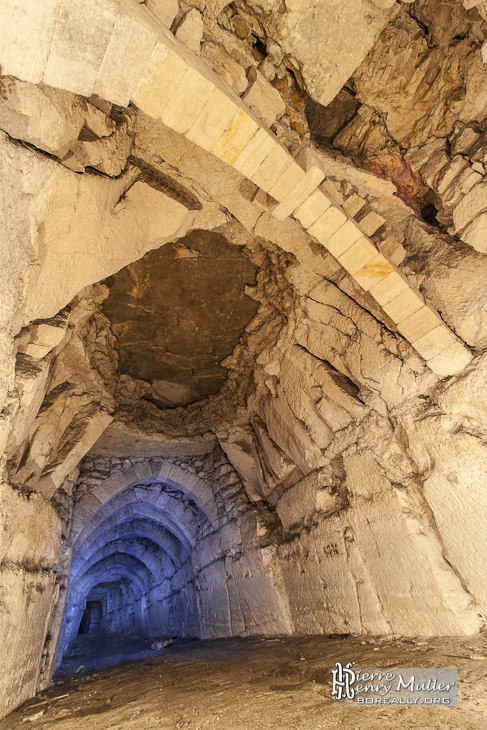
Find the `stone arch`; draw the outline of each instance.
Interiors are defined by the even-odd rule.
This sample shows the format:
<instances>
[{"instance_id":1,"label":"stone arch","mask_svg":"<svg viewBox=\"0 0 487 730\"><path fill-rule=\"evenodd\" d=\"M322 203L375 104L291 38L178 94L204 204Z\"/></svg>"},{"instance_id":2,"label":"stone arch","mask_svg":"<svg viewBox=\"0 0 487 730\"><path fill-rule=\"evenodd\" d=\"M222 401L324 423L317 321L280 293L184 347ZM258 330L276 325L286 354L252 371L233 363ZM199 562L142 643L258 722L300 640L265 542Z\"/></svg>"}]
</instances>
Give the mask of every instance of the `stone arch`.
<instances>
[{"instance_id":1,"label":"stone arch","mask_svg":"<svg viewBox=\"0 0 487 730\"><path fill-rule=\"evenodd\" d=\"M194 546L194 538L189 534L187 530L169 517L164 511L159 508L148 505L144 503L139 503L133 507L130 505L123 507L113 512L110 516L105 518L101 516L98 521L96 514L93 519L93 524L88 527L93 528L76 546L73 556L73 560L83 553L84 549L89 545L91 541L99 538L105 531L125 522L135 519L139 519L145 521L153 521L169 532L182 547L186 555L190 555L191 551Z\"/></svg>"},{"instance_id":2,"label":"stone arch","mask_svg":"<svg viewBox=\"0 0 487 730\"><path fill-rule=\"evenodd\" d=\"M111 552L89 566L75 582L70 585L63 622L63 637L60 643L59 650L61 655L73 645L89 592L95 586L106 581L115 574L119 574L129 579L138 590L138 598L142 598L150 585L152 572L139 558L122 552Z\"/></svg>"},{"instance_id":3,"label":"stone arch","mask_svg":"<svg viewBox=\"0 0 487 730\"><path fill-rule=\"evenodd\" d=\"M306 172L236 94L195 54L175 38L165 26L143 6L107 3L103 13L98 12L96 0L65 5L61 0L54 0L26 13L22 5L5 2L1 7L8 41L2 51L2 72L31 83L39 82L87 97L95 93L110 102L124 107L132 102L148 116L158 120L258 185L279 202L269 210L280 221L292 214L303 228L330 252L363 290L368 291L437 375L446 376L462 370L472 359L471 354L427 304L418 290L374 244L351 215L318 188L325 176L317 157ZM416 319L418 312L430 313L430 329L418 331ZM65 35L75 26L83 30L67 44ZM120 59L131 58L130 69Z\"/></svg>"},{"instance_id":4,"label":"stone arch","mask_svg":"<svg viewBox=\"0 0 487 730\"><path fill-rule=\"evenodd\" d=\"M83 525L83 529L77 534L73 544L73 551L78 552L94 530L98 533L114 525L123 519L132 517L136 514L144 518L155 519L170 530L185 546L190 551L194 547L196 536L196 525L193 511L187 508L183 509L177 514L171 514L170 510L182 504L177 500L167 501L164 507L156 504L140 500L133 489L128 489L112 498L100 509L95 512Z\"/></svg>"},{"instance_id":5,"label":"stone arch","mask_svg":"<svg viewBox=\"0 0 487 730\"><path fill-rule=\"evenodd\" d=\"M98 499L91 494L84 495L74 508L75 526L69 588L58 657L71 649L90 589L115 573L134 581L140 595L136 599L138 620L143 622L142 632L156 630L166 618L174 623L181 595L187 595L188 605L185 621L194 614L197 621L197 609L192 581L191 555L196 542L198 521L195 511L199 513L204 526L211 524L199 505L211 491L210 487L190 473L163 460L152 460L118 472L100 485L101 490L108 483L108 489L98 492ZM165 486L169 485L195 502L192 507L178 498L165 491ZM119 606L117 610L127 610Z\"/></svg>"},{"instance_id":6,"label":"stone arch","mask_svg":"<svg viewBox=\"0 0 487 730\"><path fill-rule=\"evenodd\" d=\"M93 551L79 559L76 564L72 567L70 579L76 588L76 583L89 568L98 563L102 558L117 554L129 555L140 560L154 576L161 574L164 576L164 565L165 559L170 561L173 573L177 568L168 553L162 548L148 538L143 538L150 544L148 545L134 538L130 539L126 538L116 538L111 541L106 541L103 545L94 547ZM149 552L146 548L152 544L157 549L153 552Z\"/></svg>"},{"instance_id":7,"label":"stone arch","mask_svg":"<svg viewBox=\"0 0 487 730\"><path fill-rule=\"evenodd\" d=\"M119 573L124 574L126 568L131 570L130 576L134 579L141 591L147 588L149 584L151 575L151 571L140 558L121 552L113 552L106 555L89 567L81 576L76 587L72 586L73 594L81 597L89 591L89 589L99 582L98 576L101 572L108 573Z\"/></svg>"},{"instance_id":8,"label":"stone arch","mask_svg":"<svg viewBox=\"0 0 487 730\"><path fill-rule=\"evenodd\" d=\"M115 539L123 539L132 537L149 538L162 549L166 551L173 561L178 566L189 557L189 553L181 541L163 525L159 522L132 516L98 533L83 546L72 556L72 567L80 560L84 559L102 545Z\"/></svg>"},{"instance_id":9,"label":"stone arch","mask_svg":"<svg viewBox=\"0 0 487 730\"><path fill-rule=\"evenodd\" d=\"M167 460L148 460L116 472L90 492L84 495L76 504L73 511L72 530L77 539L88 521L101 509L105 509L108 503L112 498L130 488L143 490L148 494L140 495L145 497L144 502L156 501L162 498L159 491L156 497L157 488L153 485L159 480L181 491L195 502L212 526L217 527L217 511L211 486L207 482L191 472L178 466Z\"/></svg>"}]
</instances>

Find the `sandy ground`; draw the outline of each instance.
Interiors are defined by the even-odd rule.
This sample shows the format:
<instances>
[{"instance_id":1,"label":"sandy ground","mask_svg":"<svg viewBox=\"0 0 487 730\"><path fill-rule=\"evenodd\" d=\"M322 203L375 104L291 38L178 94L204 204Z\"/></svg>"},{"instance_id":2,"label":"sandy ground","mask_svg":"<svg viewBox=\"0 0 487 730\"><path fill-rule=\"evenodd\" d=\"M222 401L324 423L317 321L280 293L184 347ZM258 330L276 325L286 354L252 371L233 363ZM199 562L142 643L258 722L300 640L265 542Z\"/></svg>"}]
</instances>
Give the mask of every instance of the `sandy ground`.
<instances>
[{"instance_id":1,"label":"sandy ground","mask_svg":"<svg viewBox=\"0 0 487 730\"><path fill-rule=\"evenodd\" d=\"M61 730L84 728L132 730L159 728L198 730L325 730L340 727L350 730L428 728L434 730L460 728L479 730L487 729L487 637L485 633L472 638L424 639L384 639L303 637L263 639L252 638L177 643L156 653L147 650L147 643L140 647L139 661L93 672L89 666L102 666L111 660L105 649L85 659L85 672L58 682L0 722L0 730L31 727ZM331 695L331 669L337 662L353 662L355 667L457 667L459 675L459 707L364 707L348 701L336 701ZM126 640L119 653L118 660L135 657L137 647ZM65 671L72 671L82 658L79 654L65 665Z\"/></svg>"}]
</instances>

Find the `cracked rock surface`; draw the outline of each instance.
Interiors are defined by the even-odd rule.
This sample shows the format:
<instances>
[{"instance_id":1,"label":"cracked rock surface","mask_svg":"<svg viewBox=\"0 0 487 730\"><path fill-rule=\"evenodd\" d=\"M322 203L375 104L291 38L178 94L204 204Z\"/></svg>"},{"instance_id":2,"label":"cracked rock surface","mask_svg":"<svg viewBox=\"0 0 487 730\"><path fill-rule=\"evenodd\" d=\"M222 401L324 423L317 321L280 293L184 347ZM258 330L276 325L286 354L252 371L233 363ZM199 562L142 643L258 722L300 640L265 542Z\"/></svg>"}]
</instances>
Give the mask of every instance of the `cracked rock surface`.
<instances>
[{"instance_id":1,"label":"cracked rock surface","mask_svg":"<svg viewBox=\"0 0 487 730\"><path fill-rule=\"evenodd\" d=\"M376 727L391 710L345 713L324 691L332 658L394 666L417 662L460 667L462 707L451 713L452 727L480 727L485 681L477 662L485 659L487 511L486 309L487 197L487 87L485 2L469 9L459 0L310 2L265 0L189 2L146 0L146 7L185 47L187 57L213 71L296 160L324 172L320 186L333 208L392 273L380 290L329 245L312 236L296 214L279 220L272 195L207 150L137 108L0 75L0 251L0 514L1 630L5 666L0 683L0 715L45 692L1 725L6 728L24 718L47 727L98 722L206 727L285 727L292 712L297 727ZM97 638L141 647L164 646L167 664L147 660L143 672L125 669L63 685L70 698L57 706L49 684L58 667L81 667L80 647L96 649ZM420 307L406 340L403 312L391 306L407 289ZM431 368L435 355L454 358L460 350L464 359L445 373ZM177 710L190 688L199 716ZM420 725L441 729L443 720L424 713ZM415 728L419 718L406 709L400 724Z\"/></svg>"}]
</instances>

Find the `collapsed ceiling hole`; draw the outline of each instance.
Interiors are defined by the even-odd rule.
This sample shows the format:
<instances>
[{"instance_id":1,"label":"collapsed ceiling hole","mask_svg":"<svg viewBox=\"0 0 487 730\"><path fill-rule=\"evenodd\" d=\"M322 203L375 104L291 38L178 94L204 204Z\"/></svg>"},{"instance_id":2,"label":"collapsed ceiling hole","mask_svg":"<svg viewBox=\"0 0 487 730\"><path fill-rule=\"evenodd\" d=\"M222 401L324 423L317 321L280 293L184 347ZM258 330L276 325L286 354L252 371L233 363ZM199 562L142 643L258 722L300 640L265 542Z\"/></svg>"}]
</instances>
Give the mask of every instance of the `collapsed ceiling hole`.
<instances>
[{"instance_id":1,"label":"collapsed ceiling hole","mask_svg":"<svg viewBox=\"0 0 487 730\"><path fill-rule=\"evenodd\" d=\"M111 292L104 304L104 313L110 319L117 344L120 372L151 382L152 388L147 397L161 407L184 405L203 398L218 391L226 380L227 370L220 364L233 350L245 327L256 313L257 303L245 294L245 285L254 285L257 269L236 246L219 233L195 230L179 241L150 252L105 281Z\"/></svg>"}]
</instances>

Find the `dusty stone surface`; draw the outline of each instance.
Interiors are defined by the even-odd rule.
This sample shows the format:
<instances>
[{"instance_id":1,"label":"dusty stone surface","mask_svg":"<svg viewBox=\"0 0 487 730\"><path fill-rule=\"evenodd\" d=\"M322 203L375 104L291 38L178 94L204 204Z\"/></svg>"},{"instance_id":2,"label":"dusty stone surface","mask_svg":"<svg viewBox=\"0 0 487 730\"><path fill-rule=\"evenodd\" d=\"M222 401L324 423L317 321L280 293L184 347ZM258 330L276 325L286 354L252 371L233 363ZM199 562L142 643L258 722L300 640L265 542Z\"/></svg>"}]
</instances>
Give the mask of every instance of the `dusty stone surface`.
<instances>
[{"instance_id":1,"label":"dusty stone surface","mask_svg":"<svg viewBox=\"0 0 487 730\"><path fill-rule=\"evenodd\" d=\"M244 68L237 62L232 57L223 47L209 41L205 41L202 47L201 52L202 57L209 65L236 93L241 94L246 90L248 83Z\"/></svg>"},{"instance_id":2,"label":"dusty stone surface","mask_svg":"<svg viewBox=\"0 0 487 730\"><path fill-rule=\"evenodd\" d=\"M185 44L192 50L199 54L203 33L203 21L201 13L196 8L192 8L182 19L176 31L176 37Z\"/></svg>"},{"instance_id":3,"label":"dusty stone surface","mask_svg":"<svg viewBox=\"0 0 487 730\"><path fill-rule=\"evenodd\" d=\"M270 83L255 69L251 69L249 73L249 86L244 95L243 98L253 111L265 122L267 126L271 126L275 120L283 114L285 110L285 105L278 91L272 87Z\"/></svg>"},{"instance_id":4,"label":"dusty stone surface","mask_svg":"<svg viewBox=\"0 0 487 730\"><path fill-rule=\"evenodd\" d=\"M243 730L252 726L266 730L292 722L297 729L335 728L339 723L371 730L389 723L410 729L424 727L441 730L447 721L450 728L473 728L482 726L485 716L485 635L472 639L412 640L402 641L396 638L300 638L251 639L175 644L151 659L144 650L138 663L104 670L88 668L85 674L64 681L33 699L0 724L1 730L9 730L37 715L35 725L47 728L71 728L73 722L82 727L97 725L101 728L129 725L133 727L173 727L178 724L189 723L202 728L224 728L230 726ZM331 695L331 671L336 661L351 662L358 667L459 667L459 705L451 708L363 707L344 701L337 702ZM104 654L100 652L93 656L99 667L103 667ZM114 642L112 651L131 652ZM70 666L86 660L79 654Z\"/></svg>"},{"instance_id":5,"label":"dusty stone surface","mask_svg":"<svg viewBox=\"0 0 487 730\"><path fill-rule=\"evenodd\" d=\"M86 121L87 105L81 98L73 94L42 85L36 86L20 81L12 77L2 77L1 85L0 127L12 137L26 141L36 147L59 157L64 157L76 141Z\"/></svg>"}]
</instances>

